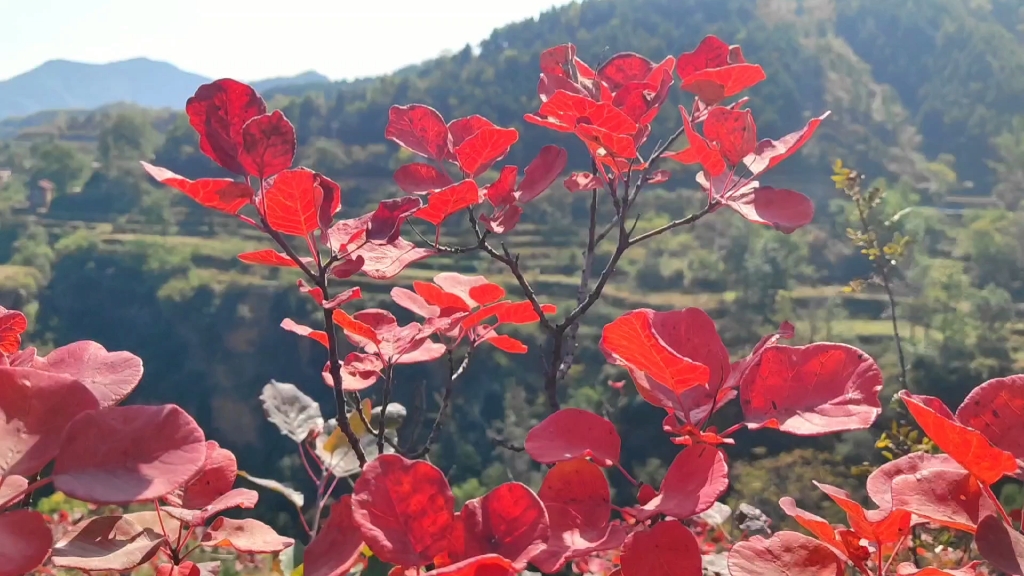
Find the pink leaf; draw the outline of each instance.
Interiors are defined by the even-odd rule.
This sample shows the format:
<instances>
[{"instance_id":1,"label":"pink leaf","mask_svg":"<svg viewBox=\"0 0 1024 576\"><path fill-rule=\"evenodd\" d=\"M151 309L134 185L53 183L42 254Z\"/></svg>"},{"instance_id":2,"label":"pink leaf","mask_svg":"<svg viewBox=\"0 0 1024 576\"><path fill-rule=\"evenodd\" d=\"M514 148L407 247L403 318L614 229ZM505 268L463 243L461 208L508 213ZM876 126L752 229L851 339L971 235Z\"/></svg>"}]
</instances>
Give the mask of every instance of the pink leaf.
<instances>
[{"instance_id":1,"label":"pink leaf","mask_svg":"<svg viewBox=\"0 0 1024 576\"><path fill-rule=\"evenodd\" d=\"M591 412L576 408L564 408L553 413L527 433L525 444L526 451L535 461L545 464L550 464L579 457L589 457L600 466L611 466L619 461L621 442L618 432L610 421Z\"/></svg>"},{"instance_id":2,"label":"pink leaf","mask_svg":"<svg viewBox=\"0 0 1024 576\"><path fill-rule=\"evenodd\" d=\"M255 117L244 124L242 131L242 146L238 156L238 161L248 174L261 179L265 179L291 167L296 148L296 137L294 128L279 109L273 112Z\"/></svg>"},{"instance_id":3,"label":"pink leaf","mask_svg":"<svg viewBox=\"0 0 1024 576\"><path fill-rule=\"evenodd\" d=\"M394 174L394 179L399 188L406 193L415 194L422 194L444 188L454 183L448 175L432 165L423 163L411 163L399 167Z\"/></svg>"},{"instance_id":4,"label":"pink leaf","mask_svg":"<svg viewBox=\"0 0 1024 576\"><path fill-rule=\"evenodd\" d=\"M526 167L524 176L518 187L520 193L518 201L524 204L530 202L550 187L566 167L568 159L568 155L565 149L552 145L545 145L540 151L534 160Z\"/></svg>"},{"instance_id":5,"label":"pink leaf","mask_svg":"<svg viewBox=\"0 0 1024 576\"><path fill-rule=\"evenodd\" d=\"M728 488L728 469L723 453L714 446L698 444L686 448L678 454L669 467L663 480L659 494L640 508L648 512L655 512L679 519L686 519L709 509Z\"/></svg>"},{"instance_id":6,"label":"pink leaf","mask_svg":"<svg viewBox=\"0 0 1024 576\"><path fill-rule=\"evenodd\" d=\"M79 341L55 349L44 357L36 357L31 366L38 370L67 375L78 380L92 391L102 408L118 404L132 392L141 380L143 373L142 359L127 351L109 352L100 344L90 341Z\"/></svg>"},{"instance_id":7,"label":"pink leaf","mask_svg":"<svg viewBox=\"0 0 1024 576\"><path fill-rule=\"evenodd\" d=\"M724 203L751 222L771 226L787 235L812 222L814 215L814 206L810 199L798 192L786 189L779 189L768 186L761 186L750 191L726 198Z\"/></svg>"},{"instance_id":8,"label":"pink leaf","mask_svg":"<svg viewBox=\"0 0 1024 576\"><path fill-rule=\"evenodd\" d=\"M1014 455L1018 464L1018 469L1014 476L1024 481L1024 376L1019 375L990 380L975 388L964 400L956 412L956 419L961 423L982 433L997 447Z\"/></svg>"},{"instance_id":9,"label":"pink leaf","mask_svg":"<svg viewBox=\"0 0 1024 576\"><path fill-rule=\"evenodd\" d=\"M258 500L258 493L248 489L236 488L228 491L199 509L190 509L168 506L161 508L165 513L188 525L197 526L205 525L210 518L227 510L235 508L253 509Z\"/></svg>"},{"instance_id":10,"label":"pink leaf","mask_svg":"<svg viewBox=\"0 0 1024 576\"><path fill-rule=\"evenodd\" d=\"M55 567L91 571L105 571L128 572L153 559L166 542L161 534L144 528L127 516L114 515L85 518L69 529L54 546L51 561Z\"/></svg>"},{"instance_id":11,"label":"pink leaf","mask_svg":"<svg viewBox=\"0 0 1024 576\"><path fill-rule=\"evenodd\" d=\"M354 521L351 502L353 496L346 494L331 507L327 520L315 537L305 550L303 558L304 576L347 576L361 556L361 551L364 545L360 531Z\"/></svg>"},{"instance_id":12,"label":"pink leaf","mask_svg":"<svg viewBox=\"0 0 1024 576\"><path fill-rule=\"evenodd\" d=\"M728 567L732 576L842 576L844 572L843 564L833 551L823 544L813 539L795 532L782 531L775 534L768 540L757 535L746 541L736 543L728 554Z\"/></svg>"},{"instance_id":13,"label":"pink leaf","mask_svg":"<svg viewBox=\"0 0 1024 576\"><path fill-rule=\"evenodd\" d=\"M280 552L290 547L295 543L293 539L280 536L269 526L257 520L251 519L236 520L222 517L216 519L202 537L201 543L205 546L224 548L231 548L238 552L246 554L268 554Z\"/></svg>"},{"instance_id":14,"label":"pink leaf","mask_svg":"<svg viewBox=\"0 0 1024 576\"><path fill-rule=\"evenodd\" d=\"M664 521L656 524L650 529L633 532L625 541L620 558L622 576L700 576L703 572L700 546L692 532L681 523L676 521Z\"/></svg>"},{"instance_id":15,"label":"pink leaf","mask_svg":"<svg viewBox=\"0 0 1024 576\"><path fill-rule=\"evenodd\" d=\"M153 406L138 405L110 408L82 413L69 424L55 461L53 472L54 487L71 497L100 504L124 504L161 498L182 485L200 469L206 457L206 445L202 430L186 412L176 405Z\"/></svg>"},{"instance_id":16,"label":"pink leaf","mask_svg":"<svg viewBox=\"0 0 1024 576\"><path fill-rule=\"evenodd\" d=\"M385 200L380 202L377 209L372 214L370 219L366 237L371 242L388 244L394 242L399 236L401 232L401 227L405 220L412 215L424 205L420 197L413 196L404 197Z\"/></svg>"},{"instance_id":17,"label":"pink leaf","mask_svg":"<svg viewBox=\"0 0 1024 576\"><path fill-rule=\"evenodd\" d=\"M51 552L52 534L45 518L42 514L29 510L14 510L0 514L0 542L5 543L0 548L0 576L23 576L40 566Z\"/></svg>"}]
</instances>

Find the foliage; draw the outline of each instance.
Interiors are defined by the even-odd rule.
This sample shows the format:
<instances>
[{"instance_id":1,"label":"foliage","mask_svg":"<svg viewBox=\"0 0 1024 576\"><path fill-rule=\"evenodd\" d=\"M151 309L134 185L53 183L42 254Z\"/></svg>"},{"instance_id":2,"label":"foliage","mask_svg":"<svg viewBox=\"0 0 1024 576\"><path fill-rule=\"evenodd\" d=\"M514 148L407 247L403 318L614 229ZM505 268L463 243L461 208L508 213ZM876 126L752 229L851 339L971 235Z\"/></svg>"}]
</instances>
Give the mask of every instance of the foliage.
<instances>
[{"instance_id":1,"label":"foliage","mask_svg":"<svg viewBox=\"0 0 1024 576\"><path fill-rule=\"evenodd\" d=\"M566 377L574 367L583 321L602 297L625 253L646 241L728 209L751 223L788 235L812 222L816 206L801 193L757 181L811 139L828 112L780 140L758 139L753 113L736 96L767 77L739 48L708 35L693 51L656 62L624 52L591 69L568 43L542 52L538 107L524 121L574 137L588 152L591 168L564 176L570 154L558 145L543 145L524 169L499 164L519 141L519 133L475 114L446 121L436 109L420 104L391 106L384 136L421 160L401 165L392 176L405 195L381 201L372 213L340 220L343 188L321 172L294 166L297 138L293 125L246 84L225 78L200 87L185 106L201 152L237 177L192 179L143 161L152 178L266 236L276 247L242 252L238 260L302 275L296 289L319 310L316 328L284 317L280 327L327 349L321 378L333 394L335 418L325 419L318 403L296 386L271 381L260 398L269 421L296 444L303 467L316 485L315 500L282 483L239 472L235 454L208 440L193 419L178 406L117 406L140 383L142 360L83 340L41 356L20 344L28 320L18 312L0 311L1 374L4 454L0 532L0 576L21 574L46 562L55 567L124 571L153 561L159 574L196 576L213 567L188 558L200 548L230 548L241 554L294 553L293 541L257 520L220 516L224 511L256 505L256 491L233 487L238 475L286 497L298 510L308 539L300 573L340 575L381 562L394 566L391 574L514 575L531 566L550 574L566 570L620 576L696 575L720 553L731 576L771 573L841 576L849 565L866 575L909 574L926 567L897 561L909 555L919 563L911 528L930 524L974 535L980 556L1002 571L1019 573L1024 540L992 489L1007 476L1023 477L1020 414L1024 377L992 380L975 389L954 414L940 399L903 389L898 396L939 455L912 451L872 472L865 490L878 509L866 510L845 488L813 481L847 518L839 528L782 496L779 507L815 537L771 529L768 516L745 503L737 507L738 539L724 526L730 466L725 451L742 432L814 438L870 428L882 412L883 370L865 351L830 341L787 346L797 331L787 320L733 362L713 317L696 306L667 311L641 307L616 316L600 330L600 351L608 363L627 371L639 396L663 417L662 430L677 449L657 486L636 481L623 465L622 427L592 410L562 406ZM544 402L551 414L527 432L522 447L497 437L494 444L548 466L537 489L507 481L457 506L449 479L429 458L448 419L458 382L484 343L512 356L528 353L529 344L512 331L536 323L544 336ZM559 317L559 306L542 301L524 271L527 262L505 245L533 202L557 181L589 205L575 300ZM456 261L480 254L511 274L516 295L483 277L445 271L390 292L392 301L420 319L406 322L378 307L347 313L344 307L363 297L362 288L334 289L359 274L374 280L393 279L417 261L449 255ZM675 176L660 165L666 160L699 167L700 208L691 214L639 230L641 193ZM895 323L895 300L887 277L906 242L881 240L868 218L881 193L861 193L855 173L837 168L837 183L852 197L862 228L849 236L879 268ZM84 517L55 535L41 513L18 505L48 483L68 497L98 505L152 503L155 510ZM411 418L393 399L405 366L442 362L443 397L421 443L422 408ZM682 126L644 153L656 117L677 84L694 102L679 109ZM800 259L800 246L761 237L742 252L782 263ZM788 277L767 279L762 297L744 305L784 313ZM977 300L992 322L1004 299L992 292ZM471 243L452 244L456 216L465 216ZM338 480L358 474L350 494L337 494ZM615 470L627 490L614 490L605 470ZM433 235L420 233L416 220L433 225ZM974 574L980 562L950 573ZM768 275L752 264L740 274ZM938 556L930 570L949 570ZM901 384L908 378L900 347ZM50 476L37 475L53 459ZM402 237L408 228L420 243Z\"/></svg>"}]
</instances>

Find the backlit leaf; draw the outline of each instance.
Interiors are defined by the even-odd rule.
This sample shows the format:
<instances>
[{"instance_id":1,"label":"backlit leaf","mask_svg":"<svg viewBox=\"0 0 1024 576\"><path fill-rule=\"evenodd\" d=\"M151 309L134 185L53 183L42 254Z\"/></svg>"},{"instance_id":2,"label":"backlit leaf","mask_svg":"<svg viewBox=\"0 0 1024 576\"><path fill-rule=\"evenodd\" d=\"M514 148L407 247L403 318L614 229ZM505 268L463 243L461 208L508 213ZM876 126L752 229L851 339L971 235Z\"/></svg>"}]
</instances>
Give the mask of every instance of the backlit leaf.
<instances>
[{"instance_id":1,"label":"backlit leaf","mask_svg":"<svg viewBox=\"0 0 1024 576\"><path fill-rule=\"evenodd\" d=\"M779 189L768 186L761 186L747 192L730 196L724 203L749 221L759 224L771 226L785 234L789 234L810 223L814 216L814 204L809 198L798 192L786 189Z\"/></svg>"},{"instance_id":2,"label":"backlit leaf","mask_svg":"<svg viewBox=\"0 0 1024 576\"><path fill-rule=\"evenodd\" d=\"M444 160L449 151L451 138L448 128L440 114L432 108L418 104L413 104L406 106L393 105L389 112L389 119L385 132L385 137L414 152L435 160Z\"/></svg>"},{"instance_id":3,"label":"backlit leaf","mask_svg":"<svg viewBox=\"0 0 1024 576\"><path fill-rule=\"evenodd\" d=\"M630 82L637 82L645 80L653 69L654 65L649 59L634 53L626 52L617 54L608 59L597 71L597 75L610 89L614 93Z\"/></svg>"},{"instance_id":4,"label":"backlit leaf","mask_svg":"<svg viewBox=\"0 0 1024 576\"><path fill-rule=\"evenodd\" d=\"M751 110L731 110L727 108L717 106L710 109L704 122L703 129L706 138L717 143L724 159L732 166L739 166L745 157L754 151L757 142L756 127Z\"/></svg>"},{"instance_id":5,"label":"backlit leaf","mask_svg":"<svg viewBox=\"0 0 1024 576\"><path fill-rule=\"evenodd\" d=\"M548 541L549 533L548 518L543 504L537 495L524 484L509 481L496 487L480 498L470 500L466 502L459 516L464 532L464 547L456 561L489 554L496 554L512 562L520 570Z\"/></svg>"},{"instance_id":6,"label":"backlit leaf","mask_svg":"<svg viewBox=\"0 0 1024 576\"><path fill-rule=\"evenodd\" d=\"M190 123L199 135L200 150L217 163L228 170L241 175L247 171L238 158L244 143L243 130L245 124L255 117L266 114L266 103L250 86L232 79L225 78L200 86L195 93L186 103L186 110Z\"/></svg>"},{"instance_id":7,"label":"backlit leaf","mask_svg":"<svg viewBox=\"0 0 1024 576\"><path fill-rule=\"evenodd\" d=\"M294 128L279 109L274 112L257 116L246 122L242 129L242 146L237 157L238 161L247 174L265 179L291 167L296 149L296 137Z\"/></svg>"},{"instance_id":8,"label":"backlit leaf","mask_svg":"<svg viewBox=\"0 0 1024 576\"><path fill-rule=\"evenodd\" d=\"M420 197L412 196L403 197L385 200L380 202L377 209L373 212L370 219L366 237L369 241L379 243L393 243L401 233L401 227L407 218L415 213L424 205Z\"/></svg>"},{"instance_id":9,"label":"backlit leaf","mask_svg":"<svg viewBox=\"0 0 1024 576\"><path fill-rule=\"evenodd\" d=\"M829 116L830 112L826 112L820 116L812 119L800 130L792 133L778 140L765 139L758 142L753 154L744 160L745 164L755 177L774 167L800 149L811 138L821 122Z\"/></svg>"},{"instance_id":10,"label":"backlit leaf","mask_svg":"<svg viewBox=\"0 0 1024 576\"><path fill-rule=\"evenodd\" d=\"M437 226L448 217L457 212L480 203L480 193L476 183L471 180L464 180L428 196L427 205L415 212L415 216Z\"/></svg>"},{"instance_id":11,"label":"backlit leaf","mask_svg":"<svg viewBox=\"0 0 1024 576\"><path fill-rule=\"evenodd\" d=\"M303 167L284 171L275 176L260 201L263 207L263 214L269 226L274 230L283 234L299 236L306 236L319 228L319 203L324 197L316 181L316 173Z\"/></svg>"},{"instance_id":12,"label":"backlit leaf","mask_svg":"<svg viewBox=\"0 0 1024 576\"><path fill-rule=\"evenodd\" d=\"M705 444L697 444L686 448L676 456L665 475L659 494L640 508L646 512L655 512L679 519L686 519L709 509L728 488L728 468L723 453L715 447Z\"/></svg>"},{"instance_id":13,"label":"backlit leaf","mask_svg":"<svg viewBox=\"0 0 1024 576\"><path fill-rule=\"evenodd\" d=\"M347 494L331 506L326 522L304 551L303 558L303 576L346 576L361 557L361 551L364 545L360 532L354 521L352 512L351 495Z\"/></svg>"},{"instance_id":14,"label":"backlit leaf","mask_svg":"<svg viewBox=\"0 0 1024 576\"><path fill-rule=\"evenodd\" d=\"M702 565L701 550L696 538L691 531L678 521L665 521L655 524L651 529L634 531L625 541L620 558L622 576L698 576L702 574Z\"/></svg>"},{"instance_id":15,"label":"backlit leaf","mask_svg":"<svg viewBox=\"0 0 1024 576\"><path fill-rule=\"evenodd\" d=\"M956 419L961 423L982 433L997 447L1014 455L1019 466L1014 476L1024 481L1024 376L1019 375L990 380L975 388L964 400L956 412Z\"/></svg>"},{"instance_id":16,"label":"backlit leaf","mask_svg":"<svg viewBox=\"0 0 1024 576\"><path fill-rule=\"evenodd\" d=\"M592 412L576 408L564 408L553 413L536 426L527 434L524 445L527 452L535 461L545 464L551 464L580 457L592 458L600 466L611 466L618 462L621 445L621 439L613 424L606 419Z\"/></svg>"},{"instance_id":17,"label":"backlit leaf","mask_svg":"<svg viewBox=\"0 0 1024 576\"><path fill-rule=\"evenodd\" d=\"M757 536L735 544L729 553L728 565L731 576L843 576L844 570L842 562L827 546L811 538L795 532L783 531L775 534L769 539Z\"/></svg>"},{"instance_id":18,"label":"backlit leaf","mask_svg":"<svg viewBox=\"0 0 1024 576\"><path fill-rule=\"evenodd\" d=\"M288 256L271 249L265 249L256 251L243 253L238 255L238 259L245 263L272 266L298 268L298 264Z\"/></svg>"},{"instance_id":19,"label":"backlit leaf","mask_svg":"<svg viewBox=\"0 0 1024 576\"><path fill-rule=\"evenodd\" d=\"M493 163L507 155L510 148L518 139L518 132L513 128L485 127L467 138L454 149L455 156L460 167L469 177L476 177L486 171Z\"/></svg>"},{"instance_id":20,"label":"backlit leaf","mask_svg":"<svg viewBox=\"0 0 1024 576\"><path fill-rule=\"evenodd\" d=\"M156 180L177 190L184 193L202 206L229 214L235 214L243 207L251 202L253 198L253 191L247 184L230 179L216 178L204 178L193 181L178 175L164 168L151 165L145 162L139 162L148 174Z\"/></svg>"},{"instance_id":21,"label":"backlit leaf","mask_svg":"<svg viewBox=\"0 0 1024 576\"><path fill-rule=\"evenodd\" d=\"M423 163L410 163L399 167L394 174L394 179L399 188L406 193L415 194L421 194L440 189L450 186L453 182L449 175L432 165Z\"/></svg>"},{"instance_id":22,"label":"backlit leaf","mask_svg":"<svg viewBox=\"0 0 1024 576\"><path fill-rule=\"evenodd\" d=\"M975 538L978 550L984 559L1000 570L1008 574L1017 575L1024 573L1024 535L1007 525L997 516L986 516L979 525Z\"/></svg>"},{"instance_id":23,"label":"backlit leaf","mask_svg":"<svg viewBox=\"0 0 1024 576\"><path fill-rule=\"evenodd\" d=\"M290 547L295 543L293 539L280 536L269 526L254 519L248 519L238 520L221 517L216 519L202 537L201 544L205 546L224 548L230 548L241 553L261 554L276 553Z\"/></svg>"},{"instance_id":24,"label":"backlit leaf","mask_svg":"<svg viewBox=\"0 0 1024 576\"><path fill-rule=\"evenodd\" d=\"M27 328L27 320L22 312L14 310L10 310L0 307L0 353L9 355L17 352L21 345L21 335Z\"/></svg>"},{"instance_id":25,"label":"backlit leaf","mask_svg":"<svg viewBox=\"0 0 1024 576\"><path fill-rule=\"evenodd\" d=\"M288 331L312 339L326 347L329 347L329 340L326 332L319 330L315 330L307 326L298 324L289 318L284 318L279 326Z\"/></svg>"}]
</instances>

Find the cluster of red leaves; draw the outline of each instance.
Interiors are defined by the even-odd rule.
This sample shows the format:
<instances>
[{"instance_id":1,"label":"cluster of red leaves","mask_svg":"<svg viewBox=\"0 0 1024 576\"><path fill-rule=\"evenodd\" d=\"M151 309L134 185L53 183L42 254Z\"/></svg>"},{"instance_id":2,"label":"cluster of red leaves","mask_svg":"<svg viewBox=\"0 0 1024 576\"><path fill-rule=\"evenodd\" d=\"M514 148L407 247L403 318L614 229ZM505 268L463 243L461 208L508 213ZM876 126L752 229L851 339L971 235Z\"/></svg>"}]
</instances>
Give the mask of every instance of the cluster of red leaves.
<instances>
[{"instance_id":1,"label":"cluster of red leaves","mask_svg":"<svg viewBox=\"0 0 1024 576\"><path fill-rule=\"evenodd\" d=\"M202 531L201 546L232 548L239 551L277 552L293 544L291 540L276 535L269 527L253 520L238 521L218 518L203 531L205 524L220 512L234 507L253 508L257 498L253 491L232 489L236 468L234 455L206 439L195 421L178 406L118 406L140 382L143 372L142 360L127 352L109 352L93 341L79 341L38 357L34 348L19 350L20 336L26 324L19 312L3 311L3 339L12 345L0 352L0 454L0 511L0 543L0 576L20 576L47 561L56 568L127 571L151 560L162 552L176 560L184 552L181 547L196 528ZM42 514L26 509L11 509L35 488L51 482L56 489L71 497L95 504L168 503L161 522L154 511L89 518L63 530L59 523L52 526ZM51 475L33 483L28 482L53 461Z\"/></svg>"}]
</instances>

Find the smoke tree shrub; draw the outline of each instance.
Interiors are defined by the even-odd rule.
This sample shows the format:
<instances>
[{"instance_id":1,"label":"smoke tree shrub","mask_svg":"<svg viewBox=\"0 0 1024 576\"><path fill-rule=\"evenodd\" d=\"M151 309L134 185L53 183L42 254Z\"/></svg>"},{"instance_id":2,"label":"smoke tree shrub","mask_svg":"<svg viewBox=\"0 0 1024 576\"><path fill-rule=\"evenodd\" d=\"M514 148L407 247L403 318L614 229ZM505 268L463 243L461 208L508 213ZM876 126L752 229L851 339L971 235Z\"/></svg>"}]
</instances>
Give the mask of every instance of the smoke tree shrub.
<instances>
[{"instance_id":1,"label":"smoke tree shrub","mask_svg":"<svg viewBox=\"0 0 1024 576\"><path fill-rule=\"evenodd\" d=\"M270 421L295 442L317 491L308 510L303 494L267 479L248 479L287 495L300 511L309 542L302 570L308 576L339 576L365 565L364 548L393 567L392 575L500 576L531 570L631 576L691 576L706 570L738 576L773 574L839 576L851 568L866 575L936 573L971 575L984 569L979 561L956 567L914 565L909 535L916 526L939 526L972 534L982 557L997 570L1019 575L1024 558L1024 537L991 492L993 483L1021 475L1024 378L994 380L979 387L955 413L933 398L901 392L900 399L943 455L910 454L880 467L866 482L875 509L866 509L838 487L817 484L847 515L847 525L834 526L784 497L779 505L811 534L772 532L764 514L749 508L735 511L747 538L734 542L721 528L730 511L717 501L729 487L729 463L724 448L737 430L770 428L801 437L867 429L881 413L882 374L874 360L857 348L832 342L789 347L795 329L786 322L733 363L711 318L700 309L627 311L603 328L599 346L609 363L625 368L642 399L666 412L662 428L681 448L657 487L635 482L622 465L620 430L599 414L559 405L559 386L573 363L579 323L598 300L624 252L643 241L729 208L752 222L789 234L813 220L813 204L802 193L760 185L758 179L807 143L827 113L779 140L759 139L753 113L734 97L766 78L760 66L747 62L741 50L709 35L692 51L656 63L634 53L617 54L595 70L568 43L541 54L538 108L525 121L577 137L591 154L591 170L564 175L569 155L559 146L544 146L524 169L500 164L519 134L477 115L446 121L435 109L418 104L392 106L385 137L421 157L393 174L404 196L384 201L370 214L341 219L342 189L323 174L294 165L294 127L247 85L225 78L200 87L185 107L204 153L236 177L192 180L144 163L153 178L266 234L275 247L238 255L246 263L297 269L297 287L322 310L322 325L311 327L284 318L281 327L326 347L323 381L335 392L334 418L325 420L318 405L296 386L271 381L260 396ZM191 418L175 407L118 407L141 377L141 361L127 353L108 353L95 343L77 343L40 358L17 342L25 323L15 316L4 319L0 406L6 417L2 494L9 511L0 516L0 576L21 573L42 563L88 570L126 570L162 554L158 574L200 574L183 542L198 533L198 546L233 548L241 553L278 552L293 543L257 521L214 518L225 509L254 506L256 493L233 487L238 471L233 455L205 438ZM548 469L538 490L510 481L457 509L447 478L425 458L443 426L457 380L484 343L505 354L526 354L527 347L501 330L503 324L537 324L544 335L545 397L551 414L529 432L521 449ZM569 192L589 196L590 216L576 305L560 313L534 291L509 243L528 203L558 182ZM359 287L336 291L336 280L396 278L410 264L441 253L479 255L503 264L515 282L516 295L484 277L446 272L391 292L394 302L422 319L403 326L383 309L344 310L362 297ZM442 406L421 445L402 445L395 429L405 411L391 402L396 366L438 361L449 366ZM707 202L698 213L645 231L634 204L647 185L669 179L664 161L696 165ZM88 519L55 539L40 514L13 507L45 481L75 498L104 503L155 502L154 512ZM680 108L681 126L670 139L648 147L651 124L676 86L693 96L693 106ZM613 504L607 473L620 473L636 487L635 501ZM736 400L743 418L721 431L709 423L714 413ZM443 235L462 218L476 241L467 247L446 244ZM597 271L593 257L603 242L614 245L603 269ZM338 479L359 474L349 495L337 491ZM49 460L56 460L50 477L28 482ZM419 234L413 221L431 223L434 235ZM341 336L356 350L342 357ZM409 227L419 242L402 236Z\"/></svg>"}]
</instances>

